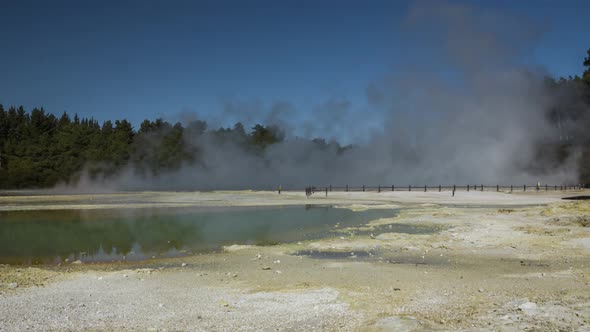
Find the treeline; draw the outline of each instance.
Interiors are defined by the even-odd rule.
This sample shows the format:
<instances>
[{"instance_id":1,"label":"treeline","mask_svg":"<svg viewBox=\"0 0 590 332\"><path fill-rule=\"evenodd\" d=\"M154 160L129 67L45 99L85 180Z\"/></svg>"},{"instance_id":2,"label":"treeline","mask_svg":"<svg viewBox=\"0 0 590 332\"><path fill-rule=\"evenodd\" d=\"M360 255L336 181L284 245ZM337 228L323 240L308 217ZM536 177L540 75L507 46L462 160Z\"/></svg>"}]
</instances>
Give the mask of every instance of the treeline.
<instances>
[{"instance_id":1,"label":"treeline","mask_svg":"<svg viewBox=\"0 0 590 332\"><path fill-rule=\"evenodd\" d=\"M282 142L286 137L279 127L257 124L248 131L241 123L237 123L231 128L209 129L205 121L193 121L184 126L180 123L172 124L161 119L153 121L144 120L136 131L128 120L106 121L102 124L92 118L81 118L76 115L72 117L67 113L57 116L47 112L42 108L36 108L28 112L22 107L10 107L6 110L0 105L0 189L41 188L50 187L62 182L66 184L78 181L82 171L93 179L100 178L108 178L119 173L128 167L137 174L154 176L176 170L183 166L206 167L203 159L206 147L224 148L230 146L255 157L263 157L264 152L269 146ZM322 139L315 139L311 141L318 150L334 144L339 152L347 149L335 143L327 143Z\"/></svg>"},{"instance_id":2,"label":"treeline","mask_svg":"<svg viewBox=\"0 0 590 332\"><path fill-rule=\"evenodd\" d=\"M559 164L565 160L573 154L578 154L578 173L580 183L590 185L590 63L590 48L583 62L585 69L581 76L576 75L556 80L549 77L545 82L547 91L557 102L555 106L545 111L550 122L558 129L559 137L552 137L539 146L537 159L546 163Z\"/></svg>"}]
</instances>

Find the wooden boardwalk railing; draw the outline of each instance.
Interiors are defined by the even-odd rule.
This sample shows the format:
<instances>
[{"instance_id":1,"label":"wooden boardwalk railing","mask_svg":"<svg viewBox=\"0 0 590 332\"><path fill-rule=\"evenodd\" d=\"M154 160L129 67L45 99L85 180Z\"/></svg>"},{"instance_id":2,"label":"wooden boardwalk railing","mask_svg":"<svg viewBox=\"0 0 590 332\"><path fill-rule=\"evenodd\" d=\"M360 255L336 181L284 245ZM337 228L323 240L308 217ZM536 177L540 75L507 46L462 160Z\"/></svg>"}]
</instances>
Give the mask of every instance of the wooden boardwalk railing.
<instances>
[{"instance_id":1,"label":"wooden boardwalk railing","mask_svg":"<svg viewBox=\"0 0 590 332\"><path fill-rule=\"evenodd\" d=\"M476 184L472 185L468 184L465 185L402 185L352 186L347 185L343 186L335 186L331 185L323 186L310 186L306 187L305 192L309 195L315 192L334 192L338 191L343 192L370 192L413 191L424 192L435 191L439 192L446 191L484 191L507 192L514 192L519 191L524 192L531 191L535 192L550 191L581 190L588 187L588 185L580 184L572 184L550 185L546 184L520 185L478 185Z\"/></svg>"}]
</instances>

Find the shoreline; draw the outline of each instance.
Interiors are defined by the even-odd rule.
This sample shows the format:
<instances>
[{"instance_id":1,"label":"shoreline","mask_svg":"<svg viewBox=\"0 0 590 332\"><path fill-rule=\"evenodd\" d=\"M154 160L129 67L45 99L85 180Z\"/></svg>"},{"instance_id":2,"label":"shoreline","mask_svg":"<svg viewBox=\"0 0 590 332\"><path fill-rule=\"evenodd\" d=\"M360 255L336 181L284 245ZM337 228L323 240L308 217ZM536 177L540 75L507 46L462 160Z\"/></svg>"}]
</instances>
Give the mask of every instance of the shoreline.
<instances>
[{"instance_id":1,"label":"shoreline","mask_svg":"<svg viewBox=\"0 0 590 332\"><path fill-rule=\"evenodd\" d=\"M559 192L510 193L498 192L459 192L453 197L450 192L331 192L327 197L322 193L317 193L308 198L304 193L299 191L293 192L285 191L280 194L269 191L222 191L200 192L140 192L97 194L81 194L38 195L28 196L17 195L11 196L0 196L0 211L49 210L66 210L144 208L204 207L249 206L304 205L369 205L396 204L407 205L416 204L461 205L495 206L520 205L535 205L555 203L561 201L564 197L588 195L589 190L570 190Z\"/></svg>"}]
</instances>

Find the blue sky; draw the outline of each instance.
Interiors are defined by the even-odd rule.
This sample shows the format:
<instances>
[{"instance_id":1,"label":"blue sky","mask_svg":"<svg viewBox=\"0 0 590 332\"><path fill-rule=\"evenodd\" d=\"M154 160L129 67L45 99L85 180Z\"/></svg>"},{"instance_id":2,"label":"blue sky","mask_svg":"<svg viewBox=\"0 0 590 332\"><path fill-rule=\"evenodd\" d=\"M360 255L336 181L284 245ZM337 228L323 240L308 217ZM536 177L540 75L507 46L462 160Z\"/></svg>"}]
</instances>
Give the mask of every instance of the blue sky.
<instances>
[{"instance_id":1,"label":"blue sky","mask_svg":"<svg viewBox=\"0 0 590 332\"><path fill-rule=\"evenodd\" d=\"M414 59L428 59L420 47L413 48L402 28L411 1L294 1L138 1L0 1L0 103L5 105L44 106L47 111L58 114L64 111L102 120L127 118L137 125L143 119L160 117L175 119L180 112L191 111L207 119L220 114L225 101L256 101L267 105L274 101L289 101L304 117L317 105L331 99L348 99L355 108L366 108L366 87L372 82ZM543 68L556 77L582 73L582 59L590 46L588 14L590 7L589 1L530 1L461 1L482 11L499 11L527 19L543 30L525 63Z\"/></svg>"}]
</instances>

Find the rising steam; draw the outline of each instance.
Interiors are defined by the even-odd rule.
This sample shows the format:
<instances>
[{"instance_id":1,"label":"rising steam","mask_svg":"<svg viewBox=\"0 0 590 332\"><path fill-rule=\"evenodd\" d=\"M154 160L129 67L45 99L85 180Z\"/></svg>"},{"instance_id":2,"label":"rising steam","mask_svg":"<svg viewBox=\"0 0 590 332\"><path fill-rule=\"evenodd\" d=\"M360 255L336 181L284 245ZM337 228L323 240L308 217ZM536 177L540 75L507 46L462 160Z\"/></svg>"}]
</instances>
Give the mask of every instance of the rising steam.
<instances>
[{"instance_id":1,"label":"rising steam","mask_svg":"<svg viewBox=\"0 0 590 332\"><path fill-rule=\"evenodd\" d=\"M408 45L398 45L400 52L418 51L422 54L416 63L405 63L404 67L375 79L366 89L367 107L358 107L345 98L331 99L314 109L313 118L295 124L293 114L298 111L288 102L276 102L265 111L261 104L232 101L226 104L224 115L249 124L256 118L284 127L288 136L284 142L267 147L262 157L255 156L230 143L221 145L202 137L185 137L188 144L201 151L203 163L185 165L177 171L155 175L139 174L131 167L114 179L105 180L99 184L112 189L212 189L276 188L279 184L286 188L300 188L306 185L349 185L434 184L558 183L576 181L576 155L558 165L538 164L538 146L559 139L558 128L550 124L545 114L560 101L548 93L544 83L545 71L530 64L530 53L541 31L535 25L513 17L494 12L480 12L469 6L448 4L436 1L412 5L400 29L405 33ZM296 133L308 137L362 137L363 141L342 153L335 145L326 144L321 150L308 138L295 138ZM80 182L81 187L98 184Z\"/></svg>"}]
</instances>

